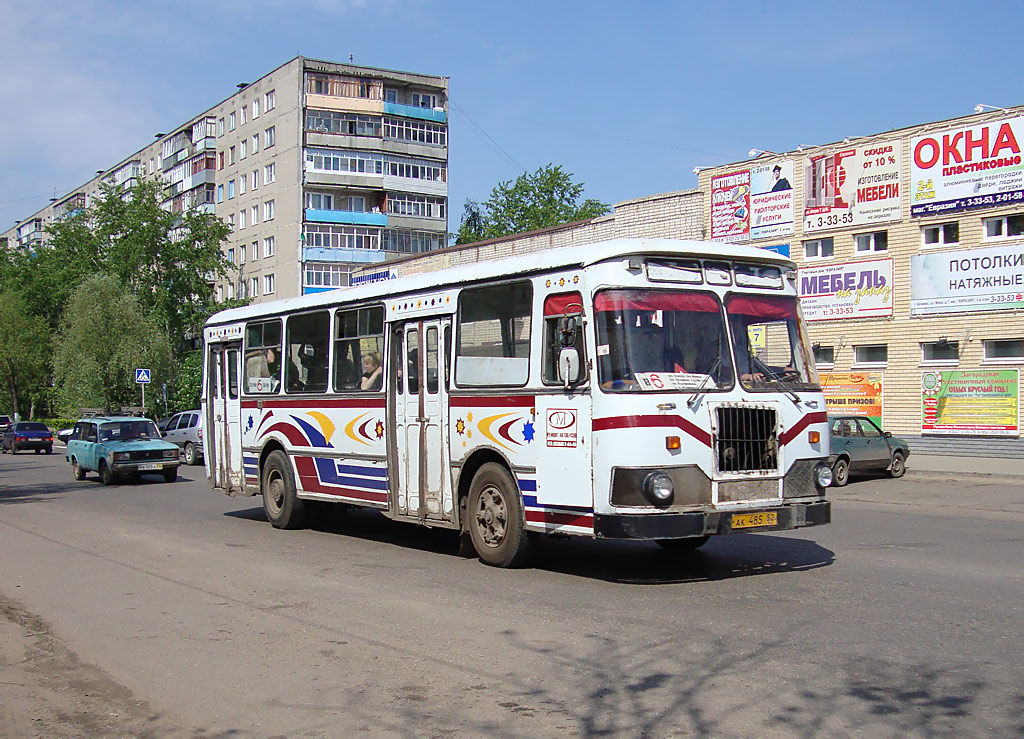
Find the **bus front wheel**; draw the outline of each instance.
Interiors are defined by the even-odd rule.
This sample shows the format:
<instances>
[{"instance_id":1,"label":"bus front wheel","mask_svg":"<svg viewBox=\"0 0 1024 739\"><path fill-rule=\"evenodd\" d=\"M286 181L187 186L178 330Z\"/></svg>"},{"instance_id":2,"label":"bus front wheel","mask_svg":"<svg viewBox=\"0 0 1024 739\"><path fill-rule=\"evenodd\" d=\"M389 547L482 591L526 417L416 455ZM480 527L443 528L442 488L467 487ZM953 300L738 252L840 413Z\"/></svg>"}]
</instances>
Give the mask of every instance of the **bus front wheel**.
<instances>
[{"instance_id":1,"label":"bus front wheel","mask_svg":"<svg viewBox=\"0 0 1024 739\"><path fill-rule=\"evenodd\" d=\"M468 527L474 548L482 561L493 566L508 568L521 566L529 560L531 540L525 529L525 516L518 488L506 469L497 463L486 463L478 470L470 486L468 506Z\"/></svg>"},{"instance_id":2,"label":"bus front wheel","mask_svg":"<svg viewBox=\"0 0 1024 739\"><path fill-rule=\"evenodd\" d=\"M284 452L276 449L268 456L264 465L261 488L265 513L270 522L275 528L286 529L302 528L305 524L306 512L302 501L297 496L291 466Z\"/></svg>"}]
</instances>

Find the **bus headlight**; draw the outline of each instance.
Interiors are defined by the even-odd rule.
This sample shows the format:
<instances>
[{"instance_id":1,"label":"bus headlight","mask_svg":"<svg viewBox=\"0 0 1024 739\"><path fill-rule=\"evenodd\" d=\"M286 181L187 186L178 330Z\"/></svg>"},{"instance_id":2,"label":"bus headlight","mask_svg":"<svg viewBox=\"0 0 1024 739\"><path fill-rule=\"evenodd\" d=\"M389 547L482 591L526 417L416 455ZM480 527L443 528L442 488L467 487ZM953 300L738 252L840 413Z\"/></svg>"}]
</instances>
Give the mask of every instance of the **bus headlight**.
<instances>
[{"instance_id":1,"label":"bus headlight","mask_svg":"<svg viewBox=\"0 0 1024 739\"><path fill-rule=\"evenodd\" d=\"M674 497L674 486L671 477L663 472L653 472L646 476L643 484L644 494L651 503L657 506L665 506L670 505Z\"/></svg>"},{"instance_id":2,"label":"bus headlight","mask_svg":"<svg viewBox=\"0 0 1024 739\"><path fill-rule=\"evenodd\" d=\"M833 480L833 476L831 468L826 463L819 463L815 468L815 481L818 487L823 489L830 486Z\"/></svg>"}]
</instances>

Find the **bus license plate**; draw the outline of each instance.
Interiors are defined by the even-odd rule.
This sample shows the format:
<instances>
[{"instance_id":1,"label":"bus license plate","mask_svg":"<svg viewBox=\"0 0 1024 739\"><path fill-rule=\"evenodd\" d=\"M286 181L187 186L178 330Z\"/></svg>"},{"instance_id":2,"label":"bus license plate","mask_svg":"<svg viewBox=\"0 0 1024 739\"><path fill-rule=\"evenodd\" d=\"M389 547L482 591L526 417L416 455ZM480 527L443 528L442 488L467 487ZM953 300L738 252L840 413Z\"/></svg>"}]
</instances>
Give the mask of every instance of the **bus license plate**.
<instances>
[{"instance_id":1,"label":"bus license plate","mask_svg":"<svg viewBox=\"0 0 1024 739\"><path fill-rule=\"evenodd\" d=\"M152 471L161 469L161 463L144 463L138 465L138 470L143 471Z\"/></svg>"},{"instance_id":2,"label":"bus license plate","mask_svg":"<svg viewBox=\"0 0 1024 739\"><path fill-rule=\"evenodd\" d=\"M735 529L750 528L768 526L773 526L778 524L778 513L775 511L768 511L748 514L733 514L731 521L731 528Z\"/></svg>"}]
</instances>

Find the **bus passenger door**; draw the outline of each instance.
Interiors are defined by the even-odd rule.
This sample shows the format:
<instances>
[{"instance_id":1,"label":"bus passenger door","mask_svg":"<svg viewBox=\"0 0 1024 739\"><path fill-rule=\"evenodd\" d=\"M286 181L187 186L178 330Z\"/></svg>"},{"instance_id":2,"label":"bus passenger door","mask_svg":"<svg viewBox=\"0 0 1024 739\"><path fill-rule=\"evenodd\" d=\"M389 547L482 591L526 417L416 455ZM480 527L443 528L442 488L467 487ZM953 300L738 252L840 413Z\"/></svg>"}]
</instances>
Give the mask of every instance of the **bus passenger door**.
<instances>
[{"instance_id":1,"label":"bus passenger door","mask_svg":"<svg viewBox=\"0 0 1024 739\"><path fill-rule=\"evenodd\" d=\"M204 421L204 456L211 486L233 493L241 493L243 488L241 442L239 376L241 348L239 343L210 345L208 349L207 366L207 407Z\"/></svg>"},{"instance_id":2,"label":"bus passenger door","mask_svg":"<svg viewBox=\"0 0 1024 739\"><path fill-rule=\"evenodd\" d=\"M415 516L423 520L451 520L453 513L451 483L444 471L448 468L444 428L447 409L447 391L443 340L450 318L406 322L396 330L391 352L392 364L391 376L395 378L395 405L393 437L396 441L396 458L394 468L398 478L393 494L395 511L402 515Z\"/></svg>"}]
</instances>

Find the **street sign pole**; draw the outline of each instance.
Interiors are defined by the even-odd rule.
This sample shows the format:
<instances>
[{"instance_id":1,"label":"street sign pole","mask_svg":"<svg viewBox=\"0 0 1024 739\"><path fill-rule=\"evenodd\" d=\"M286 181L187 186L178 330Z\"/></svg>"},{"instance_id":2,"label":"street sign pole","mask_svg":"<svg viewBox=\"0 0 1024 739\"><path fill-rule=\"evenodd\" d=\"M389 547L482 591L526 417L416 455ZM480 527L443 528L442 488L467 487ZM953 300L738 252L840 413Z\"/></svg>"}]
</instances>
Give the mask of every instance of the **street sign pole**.
<instances>
[{"instance_id":1,"label":"street sign pole","mask_svg":"<svg viewBox=\"0 0 1024 739\"><path fill-rule=\"evenodd\" d=\"M145 413L145 387L151 380L151 371L147 368L136 368L135 373L135 379L136 383L141 385L142 408L142 412Z\"/></svg>"}]
</instances>

